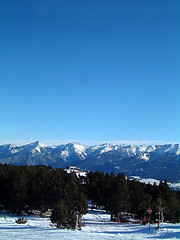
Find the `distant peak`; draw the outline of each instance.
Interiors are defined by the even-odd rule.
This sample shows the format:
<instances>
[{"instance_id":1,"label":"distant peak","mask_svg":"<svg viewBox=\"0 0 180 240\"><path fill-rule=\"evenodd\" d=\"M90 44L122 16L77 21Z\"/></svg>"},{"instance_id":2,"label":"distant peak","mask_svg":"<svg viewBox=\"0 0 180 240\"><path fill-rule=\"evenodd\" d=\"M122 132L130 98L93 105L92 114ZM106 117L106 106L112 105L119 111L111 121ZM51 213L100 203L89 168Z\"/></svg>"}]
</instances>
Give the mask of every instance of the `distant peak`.
<instances>
[{"instance_id":1,"label":"distant peak","mask_svg":"<svg viewBox=\"0 0 180 240\"><path fill-rule=\"evenodd\" d=\"M73 142L72 145L77 146L82 146L82 144L75 142Z\"/></svg>"},{"instance_id":2,"label":"distant peak","mask_svg":"<svg viewBox=\"0 0 180 240\"><path fill-rule=\"evenodd\" d=\"M48 146L43 143L39 141L35 141L37 142L33 142L32 145L36 147L38 146L39 147L46 147Z\"/></svg>"}]
</instances>

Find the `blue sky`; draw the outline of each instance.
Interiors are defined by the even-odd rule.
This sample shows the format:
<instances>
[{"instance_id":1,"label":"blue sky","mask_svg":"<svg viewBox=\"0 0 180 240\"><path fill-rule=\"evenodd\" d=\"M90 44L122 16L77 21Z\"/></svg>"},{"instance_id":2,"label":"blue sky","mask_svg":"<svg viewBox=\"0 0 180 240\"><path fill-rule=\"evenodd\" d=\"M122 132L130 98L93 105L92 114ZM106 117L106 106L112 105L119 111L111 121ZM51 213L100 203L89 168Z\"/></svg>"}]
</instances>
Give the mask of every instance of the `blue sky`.
<instances>
[{"instance_id":1,"label":"blue sky","mask_svg":"<svg viewBox=\"0 0 180 240\"><path fill-rule=\"evenodd\" d=\"M180 0L174 0L101 0L30 0L0 0L0 7L0 107L0 144L11 143L19 144L39 140L49 145L75 141L80 143L92 145L103 142L145 144L180 143L180 14Z\"/></svg>"}]
</instances>

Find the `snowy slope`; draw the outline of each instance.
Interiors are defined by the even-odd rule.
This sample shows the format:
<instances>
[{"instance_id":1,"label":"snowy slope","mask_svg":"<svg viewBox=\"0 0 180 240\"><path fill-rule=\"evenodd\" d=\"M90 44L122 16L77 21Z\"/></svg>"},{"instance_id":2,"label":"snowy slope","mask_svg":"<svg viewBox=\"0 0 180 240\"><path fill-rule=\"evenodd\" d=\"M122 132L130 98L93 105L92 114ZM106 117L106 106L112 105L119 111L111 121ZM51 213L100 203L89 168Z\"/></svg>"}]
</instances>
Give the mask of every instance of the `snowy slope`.
<instances>
[{"instance_id":1,"label":"snowy slope","mask_svg":"<svg viewBox=\"0 0 180 240\"><path fill-rule=\"evenodd\" d=\"M149 178L141 178L138 176L132 176L128 178L131 180L135 179L138 180L140 182L147 184L148 184L154 185L153 184L159 185L160 181L160 180ZM175 183L167 182L170 188L177 191L180 191L180 181L179 183Z\"/></svg>"},{"instance_id":2,"label":"snowy slope","mask_svg":"<svg viewBox=\"0 0 180 240\"><path fill-rule=\"evenodd\" d=\"M120 223L110 222L110 215L102 211L94 210L96 211L91 211L83 217L84 226L81 231L75 230L64 230L58 229L53 226L48 218L40 218L36 216L26 216L27 220L27 224L19 225L14 222L19 217L11 215L11 216L1 213L2 218L0 218L0 239L5 240L22 240L26 239L31 240L46 240L53 239L60 240L64 239L69 240L103 240L123 240L136 240L159 239L180 239L180 224L171 224L165 223L161 226L161 230L156 231L157 224L152 224L149 231L148 225L144 225L129 223Z\"/></svg>"}]
</instances>

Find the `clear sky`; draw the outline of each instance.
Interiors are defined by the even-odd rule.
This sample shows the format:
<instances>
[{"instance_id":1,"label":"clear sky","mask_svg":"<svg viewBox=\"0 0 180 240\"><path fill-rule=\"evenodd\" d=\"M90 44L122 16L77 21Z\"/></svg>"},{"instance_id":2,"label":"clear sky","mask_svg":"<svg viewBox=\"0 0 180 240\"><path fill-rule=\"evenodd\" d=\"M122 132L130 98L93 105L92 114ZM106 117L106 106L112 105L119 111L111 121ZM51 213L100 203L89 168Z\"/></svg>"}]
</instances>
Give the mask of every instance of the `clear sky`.
<instances>
[{"instance_id":1,"label":"clear sky","mask_svg":"<svg viewBox=\"0 0 180 240\"><path fill-rule=\"evenodd\" d=\"M180 0L54 0L0 0L0 144L12 143L19 144L39 140L49 145L70 142L77 142L91 145L103 142L145 144L180 143Z\"/></svg>"}]
</instances>

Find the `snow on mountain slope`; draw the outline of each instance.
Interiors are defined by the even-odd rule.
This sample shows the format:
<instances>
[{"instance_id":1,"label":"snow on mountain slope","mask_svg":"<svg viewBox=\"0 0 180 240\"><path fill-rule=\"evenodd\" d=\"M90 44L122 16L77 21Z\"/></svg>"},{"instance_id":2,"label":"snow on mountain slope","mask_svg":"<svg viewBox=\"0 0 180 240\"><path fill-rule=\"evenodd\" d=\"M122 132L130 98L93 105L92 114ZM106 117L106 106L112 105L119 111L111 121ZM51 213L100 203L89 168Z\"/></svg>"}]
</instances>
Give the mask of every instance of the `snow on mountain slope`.
<instances>
[{"instance_id":1,"label":"snow on mountain slope","mask_svg":"<svg viewBox=\"0 0 180 240\"><path fill-rule=\"evenodd\" d=\"M31 152L36 154L37 152L41 153L41 149L42 150L47 147L47 146L39 141L35 141L37 142L34 142L30 144L24 146L23 151L25 151L30 150Z\"/></svg>"},{"instance_id":2,"label":"snow on mountain slope","mask_svg":"<svg viewBox=\"0 0 180 240\"><path fill-rule=\"evenodd\" d=\"M87 147L78 143L71 143L73 144L68 144L66 148L67 150L68 148L69 156L73 156L71 155L75 154L79 156L83 159L85 159L86 155L87 155L86 152Z\"/></svg>"},{"instance_id":3,"label":"snow on mountain slope","mask_svg":"<svg viewBox=\"0 0 180 240\"><path fill-rule=\"evenodd\" d=\"M41 149L47 147L46 145L38 141L25 145L22 146L9 144L8 145L4 145L0 146L0 155L3 152L7 152L13 154L15 154L21 151L30 151L31 149L32 153L35 153L36 151L40 153L41 153Z\"/></svg>"},{"instance_id":4,"label":"snow on mountain slope","mask_svg":"<svg viewBox=\"0 0 180 240\"><path fill-rule=\"evenodd\" d=\"M152 158L158 158L161 156L163 156L169 154L169 155L172 154L179 155L180 153L180 145L178 144L168 144L166 145L150 145L152 146L145 145L137 146L131 145L122 147L118 150L120 151L126 155L130 157L133 157L139 155L139 157L145 160L146 161L150 159L150 155L152 160Z\"/></svg>"},{"instance_id":5,"label":"snow on mountain slope","mask_svg":"<svg viewBox=\"0 0 180 240\"><path fill-rule=\"evenodd\" d=\"M50 147L38 141L21 146L13 145L9 144L0 146L0 163L5 163L17 165L22 165L26 164L31 165L49 165L53 167L60 167L64 168L70 166L76 166L85 169L95 171L114 172L116 173L123 172L128 176L136 175L144 178L146 177L160 179L168 179L171 181L180 182L180 144L152 145L143 145L139 146L131 145L118 145L107 143L101 145L89 146L82 145L78 143L70 143L68 144Z\"/></svg>"},{"instance_id":6,"label":"snow on mountain slope","mask_svg":"<svg viewBox=\"0 0 180 240\"><path fill-rule=\"evenodd\" d=\"M111 151L118 150L118 145L111 144L107 143L104 143L106 144L92 146L86 149L87 156L100 154Z\"/></svg>"},{"instance_id":7,"label":"snow on mountain slope","mask_svg":"<svg viewBox=\"0 0 180 240\"><path fill-rule=\"evenodd\" d=\"M0 148L0 159L5 156L9 155L10 154L14 154L20 151L21 149L21 147L17 145L7 144L5 145L1 145Z\"/></svg>"},{"instance_id":8,"label":"snow on mountain slope","mask_svg":"<svg viewBox=\"0 0 180 240\"><path fill-rule=\"evenodd\" d=\"M41 153L46 150L49 149L49 151L53 151L55 149L59 151L62 156L70 157L75 154L76 155L83 159L87 158L88 157L100 154L103 154L112 151L116 151L120 152L123 156L128 157L133 157L139 155L143 159L147 161L149 159L149 155L152 153L156 155L156 157L163 156L161 155L167 154L171 154L180 155L180 144L155 145L149 145L151 146L145 145L138 146L134 145L118 145L106 143L101 145L89 146L82 145L78 143L70 143L65 145L53 146L54 147L47 146L41 142L37 141L32 143L21 146L8 144L9 145L4 145L0 146L0 154L7 152L13 154L24 151L28 152L29 151L33 154Z\"/></svg>"},{"instance_id":9,"label":"snow on mountain slope","mask_svg":"<svg viewBox=\"0 0 180 240\"><path fill-rule=\"evenodd\" d=\"M57 150L57 151L59 150L61 158L65 160L65 161L72 157L73 156L77 156L81 159L79 160L85 159L87 154L86 153L87 146L82 145L78 143L71 143L64 145L60 145L53 148Z\"/></svg>"}]
</instances>

